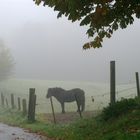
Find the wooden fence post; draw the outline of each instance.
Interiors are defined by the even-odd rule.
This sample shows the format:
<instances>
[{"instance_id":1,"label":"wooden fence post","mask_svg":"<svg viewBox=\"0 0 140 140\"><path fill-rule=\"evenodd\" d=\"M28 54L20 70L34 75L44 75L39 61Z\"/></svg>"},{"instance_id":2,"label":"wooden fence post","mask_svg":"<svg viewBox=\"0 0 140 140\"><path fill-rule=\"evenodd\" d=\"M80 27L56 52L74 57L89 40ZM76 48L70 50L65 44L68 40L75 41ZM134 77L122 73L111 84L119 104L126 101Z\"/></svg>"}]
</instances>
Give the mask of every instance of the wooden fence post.
<instances>
[{"instance_id":1,"label":"wooden fence post","mask_svg":"<svg viewBox=\"0 0 140 140\"><path fill-rule=\"evenodd\" d=\"M21 104L20 97L18 97L18 110L21 110Z\"/></svg>"},{"instance_id":2,"label":"wooden fence post","mask_svg":"<svg viewBox=\"0 0 140 140\"><path fill-rule=\"evenodd\" d=\"M115 61L111 61L110 64L110 103L113 104L114 104L116 100L115 96L116 90L116 84L115 77L116 79L115 74Z\"/></svg>"},{"instance_id":3,"label":"wooden fence post","mask_svg":"<svg viewBox=\"0 0 140 140\"><path fill-rule=\"evenodd\" d=\"M14 101L14 94L11 94L11 106L13 110L15 108Z\"/></svg>"},{"instance_id":4,"label":"wooden fence post","mask_svg":"<svg viewBox=\"0 0 140 140\"><path fill-rule=\"evenodd\" d=\"M28 121L33 122L35 121L35 111L36 101L35 88L30 88L29 91L29 100L28 113Z\"/></svg>"},{"instance_id":5,"label":"wooden fence post","mask_svg":"<svg viewBox=\"0 0 140 140\"><path fill-rule=\"evenodd\" d=\"M51 96L50 99L52 111L54 122L56 125L56 120L54 110L52 98Z\"/></svg>"},{"instance_id":6,"label":"wooden fence post","mask_svg":"<svg viewBox=\"0 0 140 140\"><path fill-rule=\"evenodd\" d=\"M139 80L139 76L138 72L135 73L136 77L136 82L137 92L137 96L140 97L140 93Z\"/></svg>"},{"instance_id":7,"label":"wooden fence post","mask_svg":"<svg viewBox=\"0 0 140 140\"><path fill-rule=\"evenodd\" d=\"M2 92L1 95L1 105L4 106L4 96Z\"/></svg>"},{"instance_id":8,"label":"wooden fence post","mask_svg":"<svg viewBox=\"0 0 140 140\"><path fill-rule=\"evenodd\" d=\"M27 108L26 99L23 99L22 102L23 114L23 115L27 115Z\"/></svg>"}]
</instances>

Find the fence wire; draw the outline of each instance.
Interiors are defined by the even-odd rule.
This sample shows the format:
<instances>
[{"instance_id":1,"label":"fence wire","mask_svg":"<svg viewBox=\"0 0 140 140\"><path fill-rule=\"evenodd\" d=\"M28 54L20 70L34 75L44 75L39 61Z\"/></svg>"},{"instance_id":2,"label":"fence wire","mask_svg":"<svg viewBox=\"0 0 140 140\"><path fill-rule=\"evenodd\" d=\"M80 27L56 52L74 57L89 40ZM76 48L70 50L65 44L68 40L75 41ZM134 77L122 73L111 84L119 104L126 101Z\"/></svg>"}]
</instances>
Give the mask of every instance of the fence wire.
<instances>
[{"instance_id":1,"label":"fence wire","mask_svg":"<svg viewBox=\"0 0 140 140\"><path fill-rule=\"evenodd\" d=\"M110 103L110 93L111 92L107 91L103 93L96 93L96 95L88 96L90 95L86 94L86 107L85 105L86 110L97 110L101 109L106 106ZM116 100L120 100L124 98L133 98L135 97L137 93L136 88L135 86L125 88L123 87L119 87L122 86L120 85L125 86L123 85L128 86L130 85L126 84L122 83L124 84L119 84L119 86L117 86L116 95ZM44 113L51 112L50 101L46 99L46 98L45 94L41 95L40 96L37 92L36 95L37 93L36 109L37 113ZM5 89L1 89L1 93L3 93L5 97L6 97L9 102L10 105L11 101L10 97L11 93L15 94L14 95L16 106L17 104L17 98L20 97L22 101L22 99L26 99L27 101L27 106L28 104L29 93L28 89L27 92L20 92L20 93L16 91L12 90L12 93L10 90ZM76 108L76 104L72 103L66 103L66 110L71 111L75 111L77 107ZM53 99L54 103L54 107L56 111L61 112L61 107L60 105L54 97ZM94 98L94 102L93 100ZM123 89L120 89L121 88Z\"/></svg>"}]
</instances>

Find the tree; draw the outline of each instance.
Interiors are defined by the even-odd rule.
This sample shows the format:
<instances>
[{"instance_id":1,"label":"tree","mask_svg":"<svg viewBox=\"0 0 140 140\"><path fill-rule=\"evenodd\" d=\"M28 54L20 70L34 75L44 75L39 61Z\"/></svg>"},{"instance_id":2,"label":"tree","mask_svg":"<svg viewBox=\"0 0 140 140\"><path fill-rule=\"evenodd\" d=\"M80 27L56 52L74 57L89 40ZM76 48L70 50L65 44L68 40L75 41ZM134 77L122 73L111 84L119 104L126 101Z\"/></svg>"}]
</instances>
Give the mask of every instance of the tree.
<instances>
[{"instance_id":1,"label":"tree","mask_svg":"<svg viewBox=\"0 0 140 140\"><path fill-rule=\"evenodd\" d=\"M8 48L6 48L4 44L0 39L0 81L4 80L5 79L9 78L9 76L11 76L14 64L13 61L13 59L10 52Z\"/></svg>"},{"instance_id":2,"label":"tree","mask_svg":"<svg viewBox=\"0 0 140 140\"><path fill-rule=\"evenodd\" d=\"M70 20L73 22L78 21L80 21L80 25L82 26L86 25L88 28L87 33L88 37L93 37L93 41L87 43L83 45L83 48L86 49L93 47L93 48L97 48L102 47L102 42L105 37L109 38L112 36L113 32L120 28L125 29L129 24L133 24L135 15L137 17L135 18L140 18L140 0L33 0L38 6L42 2L44 6L46 6L53 7L55 11L59 11L58 16L58 18L64 15Z\"/></svg>"}]
</instances>

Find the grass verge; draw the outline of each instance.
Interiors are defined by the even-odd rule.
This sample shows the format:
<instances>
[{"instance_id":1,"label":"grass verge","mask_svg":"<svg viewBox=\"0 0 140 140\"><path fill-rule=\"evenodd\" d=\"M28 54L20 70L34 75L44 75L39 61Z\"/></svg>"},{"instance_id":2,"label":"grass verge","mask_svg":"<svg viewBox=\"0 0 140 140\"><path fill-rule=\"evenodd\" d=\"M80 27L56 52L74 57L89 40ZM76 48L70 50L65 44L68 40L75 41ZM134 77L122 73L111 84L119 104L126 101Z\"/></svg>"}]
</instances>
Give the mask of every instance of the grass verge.
<instances>
[{"instance_id":1,"label":"grass verge","mask_svg":"<svg viewBox=\"0 0 140 140\"><path fill-rule=\"evenodd\" d=\"M64 127L61 125L57 125L47 122L43 122L40 115L37 115L36 121L33 123L28 122L27 117L28 116L22 116L24 115L20 112L16 110L4 108L0 107L0 122L13 126L16 126L29 130L29 132L31 132L43 135L51 138L51 137L55 138L59 136L60 134L61 136L61 131L58 131Z\"/></svg>"},{"instance_id":2,"label":"grass verge","mask_svg":"<svg viewBox=\"0 0 140 140\"><path fill-rule=\"evenodd\" d=\"M41 120L39 115L37 118L37 121L34 123L28 123L25 116L24 118L21 113L14 110L8 109L0 108L0 121L13 125L19 126L40 134L42 134L54 139L61 140L140 140L140 99L136 98L137 99L126 100L118 102L114 105L113 106L109 106L103 110L103 113L95 118L86 119L82 119L73 123L65 125L58 124L56 125L52 124L48 122L45 122ZM113 114L117 113L117 115Z\"/></svg>"}]
</instances>

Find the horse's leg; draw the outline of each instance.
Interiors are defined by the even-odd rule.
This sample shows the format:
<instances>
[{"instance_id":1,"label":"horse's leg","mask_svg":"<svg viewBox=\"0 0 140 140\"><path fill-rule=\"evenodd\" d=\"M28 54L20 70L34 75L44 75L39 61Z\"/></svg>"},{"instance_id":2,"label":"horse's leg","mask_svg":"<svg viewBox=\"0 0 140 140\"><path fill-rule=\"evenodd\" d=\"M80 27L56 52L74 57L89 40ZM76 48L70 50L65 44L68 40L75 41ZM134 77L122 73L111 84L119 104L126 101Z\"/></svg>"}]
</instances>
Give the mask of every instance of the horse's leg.
<instances>
[{"instance_id":1,"label":"horse's leg","mask_svg":"<svg viewBox=\"0 0 140 140\"><path fill-rule=\"evenodd\" d=\"M62 113L65 113L64 104L64 102L62 102L61 105L62 109Z\"/></svg>"},{"instance_id":2,"label":"horse's leg","mask_svg":"<svg viewBox=\"0 0 140 140\"><path fill-rule=\"evenodd\" d=\"M77 101L77 112L80 112L80 105Z\"/></svg>"},{"instance_id":3,"label":"horse's leg","mask_svg":"<svg viewBox=\"0 0 140 140\"><path fill-rule=\"evenodd\" d=\"M79 107L79 109L82 113L84 111L85 107L85 97L83 95L81 98L80 96L78 101Z\"/></svg>"},{"instance_id":4,"label":"horse's leg","mask_svg":"<svg viewBox=\"0 0 140 140\"><path fill-rule=\"evenodd\" d=\"M82 113L85 109L85 97L84 95L81 101L81 107Z\"/></svg>"},{"instance_id":5,"label":"horse's leg","mask_svg":"<svg viewBox=\"0 0 140 140\"><path fill-rule=\"evenodd\" d=\"M78 111L83 112L84 111L84 107L83 103L80 102L82 101L79 101L80 103L77 104L78 109L77 112L80 112Z\"/></svg>"}]
</instances>

